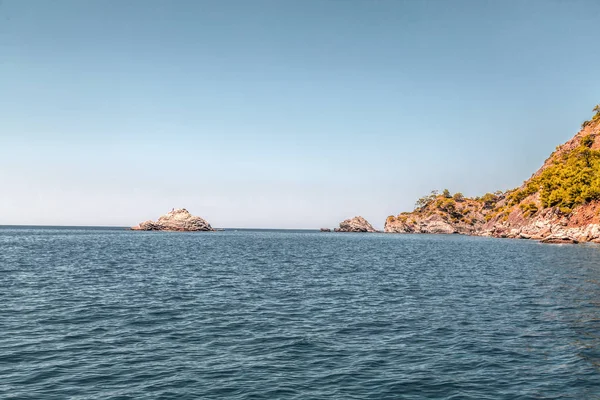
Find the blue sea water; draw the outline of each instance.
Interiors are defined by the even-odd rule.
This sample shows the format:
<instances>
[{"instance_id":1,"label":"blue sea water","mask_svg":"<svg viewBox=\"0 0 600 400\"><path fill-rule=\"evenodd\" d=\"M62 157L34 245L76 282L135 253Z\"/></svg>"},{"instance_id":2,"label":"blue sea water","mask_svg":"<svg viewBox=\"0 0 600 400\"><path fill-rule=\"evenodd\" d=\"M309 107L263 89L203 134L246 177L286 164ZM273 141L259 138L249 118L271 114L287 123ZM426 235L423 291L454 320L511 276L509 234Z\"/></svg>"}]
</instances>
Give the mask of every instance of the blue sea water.
<instances>
[{"instance_id":1,"label":"blue sea water","mask_svg":"<svg viewBox=\"0 0 600 400\"><path fill-rule=\"evenodd\" d=\"M293 231L228 231L209 233L134 232L118 229L0 228L0 399L508 399L600 399L600 247L543 245L527 241L456 236L348 234Z\"/></svg>"}]
</instances>

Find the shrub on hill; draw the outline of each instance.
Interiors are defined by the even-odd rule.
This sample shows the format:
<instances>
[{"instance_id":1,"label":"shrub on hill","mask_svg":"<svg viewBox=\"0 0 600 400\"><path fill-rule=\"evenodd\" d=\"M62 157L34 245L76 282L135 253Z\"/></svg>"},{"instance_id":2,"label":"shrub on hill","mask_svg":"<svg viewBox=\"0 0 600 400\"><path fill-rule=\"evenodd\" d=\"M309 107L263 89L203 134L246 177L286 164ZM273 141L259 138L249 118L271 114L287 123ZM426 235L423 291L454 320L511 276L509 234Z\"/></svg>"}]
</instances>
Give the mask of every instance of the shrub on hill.
<instances>
[{"instance_id":1,"label":"shrub on hill","mask_svg":"<svg viewBox=\"0 0 600 400\"><path fill-rule=\"evenodd\" d=\"M582 129L586 127L592 123L598 120L600 120L600 103L593 108L593 110L595 113L591 119L592 120L587 120L582 123L581 127Z\"/></svg>"},{"instance_id":2,"label":"shrub on hill","mask_svg":"<svg viewBox=\"0 0 600 400\"><path fill-rule=\"evenodd\" d=\"M464 201L464 195L462 193L458 192L453 195L453 199L458 202L460 202Z\"/></svg>"},{"instance_id":3,"label":"shrub on hill","mask_svg":"<svg viewBox=\"0 0 600 400\"><path fill-rule=\"evenodd\" d=\"M538 176L530 181L524 189L513 192L509 198L512 205L518 204L528 196L537 192L540 192L540 200L544 208L557 207L564 213L570 213L574 207L600 198L600 151L590 149L595 140L589 135L582 138L579 146L570 152L564 154ZM527 208L528 212L533 210Z\"/></svg>"},{"instance_id":4,"label":"shrub on hill","mask_svg":"<svg viewBox=\"0 0 600 400\"><path fill-rule=\"evenodd\" d=\"M533 202L531 203L524 203L519 206L523 212L524 217L528 217L535 214L538 210L538 206L534 203Z\"/></svg>"},{"instance_id":5,"label":"shrub on hill","mask_svg":"<svg viewBox=\"0 0 600 400\"><path fill-rule=\"evenodd\" d=\"M479 199L483 202L485 208L492 208L496 203L499 199L497 195L491 193L487 193Z\"/></svg>"}]
</instances>

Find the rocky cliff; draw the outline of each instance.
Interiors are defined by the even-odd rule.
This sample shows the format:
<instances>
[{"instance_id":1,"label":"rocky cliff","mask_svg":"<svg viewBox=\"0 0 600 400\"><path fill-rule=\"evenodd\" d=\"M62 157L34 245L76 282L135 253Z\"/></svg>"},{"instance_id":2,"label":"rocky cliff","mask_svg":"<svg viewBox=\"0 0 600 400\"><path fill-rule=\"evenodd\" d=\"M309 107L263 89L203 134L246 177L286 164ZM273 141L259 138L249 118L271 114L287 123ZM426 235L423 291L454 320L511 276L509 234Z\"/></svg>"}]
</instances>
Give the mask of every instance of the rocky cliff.
<instances>
[{"instance_id":1,"label":"rocky cliff","mask_svg":"<svg viewBox=\"0 0 600 400\"><path fill-rule=\"evenodd\" d=\"M453 195L446 190L442 193L434 192L418 200L414 211L388 217L383 231L393 233L455 233L486 236L531 239L554 243L600 242L600 106L596 106L593 118L582 125L582 129L570 140L557 148L538 170L521 187L504 192L488 193L478 198L466 198L459 193Z\"/></svg>"},{"instance_id":2,"label":"rocky cliff","mask_svg":"<svg viewBox=\"0 0 600 400\"><path fill-rule=\"evenodd\" d=\"M464 234L476 234L485 221L485 216L490 208L478 199L464 198L460 193L454 196L440 194L434 192L421 200L424 204L417 206L413 212L405 212L395 216L389 216L385 223L384 231L391 233L424 233L447 234L459 233Z\"/></svg>"},{"instance_id":3,"label":"rocky cliff","mask_svg":"<svg viewBox=\"0 0 600 400\"><path fill-rule=\"evenodd\" d=\"M340 222L339 227L334 229L335 232L377 232L368 221L367 221L361 216L356 216L356 217L349 219Z\"/></svg>"},{"instance_id":4,"label":"rocky cliff","mask_svg":"<svg viewBox=\"0 0 600 400\"><path fill-rule=\"evenodd\" d=\"M187 209L175 209L160 217L157 221L145 221L136 226L131 228L132 230L155 231L212 231L214 230L207 221L200 217L191 215Z\"/></svg>"}]
</instances>

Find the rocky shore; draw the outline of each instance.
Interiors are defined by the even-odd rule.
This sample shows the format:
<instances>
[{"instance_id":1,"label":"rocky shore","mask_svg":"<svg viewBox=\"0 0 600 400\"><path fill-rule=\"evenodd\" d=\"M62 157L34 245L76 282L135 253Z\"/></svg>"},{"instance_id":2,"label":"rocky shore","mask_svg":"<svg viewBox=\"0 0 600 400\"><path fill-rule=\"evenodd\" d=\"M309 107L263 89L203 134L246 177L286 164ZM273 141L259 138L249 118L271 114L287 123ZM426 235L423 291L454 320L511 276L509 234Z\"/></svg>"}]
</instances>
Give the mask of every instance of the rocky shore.
<instances>
[{"instance_id":1,"label":"rocky shore","mask_svg":"<svg viewBox=\"0 0 600 400\"><path fill-rule=\"evenodd\" d=\"M569 215L565 215L556 209L543 210L533 217L524 215L521 210L515 210L506 217L495 218L486 223L484 217L479 219L473 218L469 223L462 220L457 221L443 212L438 213L432 212L402 214L396 217L388 217L384 227L384 232L389 233L457 234L494 237L537 240L546 243L570 243L589 242L600 243L600 224L597 218L591 218L587 221L577 221L582 214L591 214L597 216L600 209L600 202L594 202L579 208ZM472 214L483 214L477 211Z\"/></svg>"},{"instance_id":2,"label":"rocky shore","mask_svg":"<svg viewBox=\"0 0 600 400\"><path fill-rule=\"evenodd\" d=\"M532 217L527 217L516 212L504 221L497 221L484 225L479 233L483 236L539 240L544 243L570 243L589 242L600 243L600 221L598 221L598 213L600 209L600 202L596 201L577 208L570 214L561 213L558 209L547 209Z\"/></svg>"},{"instance_id":3,"label":"rocky shore","mask_svg":"<svg viewBox=\"0 0 600 400\"><path fill-rule=\"evenodd\" d=\"M189 211L184 208L181 209L174 209L161 217L156 221L149 220L142 222L136 226L131 228L131 230L150 231L215 231L207 221L200 217L191 215Z\"/></svg>"}]
</instances>

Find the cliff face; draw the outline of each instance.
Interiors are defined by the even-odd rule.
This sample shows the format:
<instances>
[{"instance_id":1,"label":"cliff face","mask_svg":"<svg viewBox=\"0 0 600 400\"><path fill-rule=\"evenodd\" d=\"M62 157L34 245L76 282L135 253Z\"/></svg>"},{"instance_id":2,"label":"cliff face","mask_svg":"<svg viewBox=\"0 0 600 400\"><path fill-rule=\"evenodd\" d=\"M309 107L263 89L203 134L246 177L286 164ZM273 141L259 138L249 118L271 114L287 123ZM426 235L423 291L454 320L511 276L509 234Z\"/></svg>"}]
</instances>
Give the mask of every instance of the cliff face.
<instances>
[{"instance_id":1,"label":"cliff face","mask_svg":"<svg viewBox=\"0 0 600 400\"><path fill-rule=\"evenodd\" d=\"M175 209L160 217L157 221L145 221L136 226L131 228L133 230L156 231L212 231L214 230L208 222L200 217L191 215L186 209Z\"/></svg>"},{"instance_id":2,"label":"cliff face","mask_svg":"<svg viewBox=\"0 0 600 400\"><path fill-rule=\"evenodd\" d=\"M393 233L456 233L486 236L533 239L549 242L563 243L570 242L600 242L600 111L597 106L595 116L584 124L582 129L570 140L557 148L538 170L519 188L505 192L489 193L479 198L465 198L459 193L452 196L446 191L442 194L435 192L420 199L414 211L388 217L383 231Z\"/></svg>"}]
</instances>

